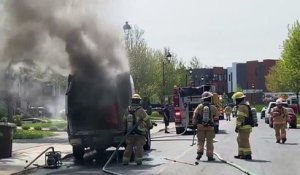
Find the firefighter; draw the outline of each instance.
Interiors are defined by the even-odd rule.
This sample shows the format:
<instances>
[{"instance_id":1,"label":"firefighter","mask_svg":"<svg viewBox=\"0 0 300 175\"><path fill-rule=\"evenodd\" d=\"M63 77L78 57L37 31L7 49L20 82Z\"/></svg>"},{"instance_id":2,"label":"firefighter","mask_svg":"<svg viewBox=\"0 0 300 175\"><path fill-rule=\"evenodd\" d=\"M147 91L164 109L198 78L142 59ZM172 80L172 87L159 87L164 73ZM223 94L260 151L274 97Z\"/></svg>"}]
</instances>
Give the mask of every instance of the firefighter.
<instances>
[{"instance_id":1,"label":"firefighter","mask_svg":"<svg viewBox=\"0 0 300 175\"><path fill-rule=\"evenodd\" d=\"M227 105L225 108L225 110L226 120L229 121L231 120L230 115L231 117L232 110L231 106Z\"/></svg>"},{"instance_id":2,"label":"firefighter","mask_svg":"<svg viewBox=\"0 0 300 175\"><path fill-rule=\"evenodd\" d=\"M287 139L286 138L286 127L288 119L288 113L286 109L282 106L283 101L281 99L277 99L276 101L276 105L273 109L272 107L271 116L271 124L273 124L273 127L275 131L276 141L276 143L280 143L281 140L283 144L285 143Z\"/></svg>"},{"instance_id":3,"label":"firefighter","mask_svg":"<svg viewBox=\"0 0 300 175\"><path fill-rule=\"evenodd\" d=\"M249 139L252 128L250 121L249 108L250 107L246 105L245 98L246 96L241 92L237 92L233 94L232 98L235 103L236 103L236 111L237 109L236 115L236 117L237 115L235 132L238 133L237 139L238 147L238 155L234 156L234 158L250 160L252 159L251 153L251 149Z\"/></svg>"},{"instance_id":4,"label":"firefighter","mask_svg":"<svg viewBox=\"0 0 300 175\"><path fill-rule=\"evenodd\" d=\"M125 127L127 133L131 131L131 132L126 139L126 143L127 145L124 152L122 161L124 166L125 165L129 165L128 164L130 160L133 149L135 149L135 161L138 165L142 165L142 159L144 150L143 147L145 145L146 141L146 135L148 130L149 133L149 130L153 127L149 117L141 106L141 98L138 94L134 94L132 97L131 102L131 106L129 106L127 111L124 117ZM134 128L135 124L136 125L138 126ZM136 123L138 122L139 124Z\"/></svg>"},{"instance_id":5,"label":"firefighter","mask_svg":"<svg viewBox=\"0 0 300 175\"><path fill-rule=\"evenodd\" d=\"M203 92L202 97L203 103L198 105L194 111L193 118L193 124L196 129L197 127L197 134L198 142L197 155L196 160L200 160L203 154L204 150L205 138L206 140L206 154L208 158L208 161L214 161L213 154L214 148L213 144L213 140L215 136L214 125L214 117L218 117L218 111L215 105L212 104L212 100L213 94L210 92L207 91Z\"/></svg>"}]
</instances>

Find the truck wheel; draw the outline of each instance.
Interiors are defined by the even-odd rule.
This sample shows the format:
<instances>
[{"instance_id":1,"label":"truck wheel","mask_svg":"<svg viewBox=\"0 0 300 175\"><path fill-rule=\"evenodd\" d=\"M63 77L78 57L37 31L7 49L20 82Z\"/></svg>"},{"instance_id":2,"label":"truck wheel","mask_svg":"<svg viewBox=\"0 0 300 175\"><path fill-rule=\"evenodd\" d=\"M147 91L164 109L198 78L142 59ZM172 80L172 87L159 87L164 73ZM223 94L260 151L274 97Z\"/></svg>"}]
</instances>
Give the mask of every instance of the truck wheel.
<instances>
[{"instance_id":1,"label":"truck wheel","mask_svg":"<svg viewBox=\"0 0 300 175\"><path fill-rule=\"evenodd\" d=\"M150 150L151 148L151 136L150 132L147 132L146 144L144 146L144 150Z\"/></svg>"},{"instance_id":2,"label":"truck wheel","mask_svg":"<svg viewBox=\"0 0 300 175\"><path fill-rule=\"evenodd\" d=\"M297 125L295 124L291 124L290 127L293 128L297 128Z\"/></svg>"},{"instance_id":3,"label":"truck wheel","mask_svg":"<svg viewBox=\"0 0 300 175\"><path fill-rule=\"evenodd\" d=\"M180 134L184 132L184 128L182 127L176 127L176 134Z\"/></svg>"},{"instance_id":4,"label":"truck wheel","mask_svg":"<svg viewBox=\"0 0 300 175\"><path fill-rule=\"evenodd\" d=\"M219 133L219 125L215 125L214 128L215 133Z\"/></svg>"},{"instance_id":5,"label":"truck wheel","mask_svg":"<svg viewBox=\"0 0 300 175\"><path fill-rule=\"evenodd\" d=\"M82 146L73 146L73 155L75 159L79 160L83 159L84 151L84 147Z\"/></svg>"}]
</instances>

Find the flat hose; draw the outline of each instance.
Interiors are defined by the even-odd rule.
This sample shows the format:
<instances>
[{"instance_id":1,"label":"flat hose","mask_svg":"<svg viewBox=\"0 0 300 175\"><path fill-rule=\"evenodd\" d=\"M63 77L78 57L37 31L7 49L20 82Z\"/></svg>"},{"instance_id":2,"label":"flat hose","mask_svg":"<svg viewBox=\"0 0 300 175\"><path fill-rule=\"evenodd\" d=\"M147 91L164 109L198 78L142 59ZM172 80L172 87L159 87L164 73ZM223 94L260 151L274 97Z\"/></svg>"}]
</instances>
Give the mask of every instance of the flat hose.
<instances>
[{"instance_id":1,"label":"flat hose","mask_svg":"<svg viewBox=\"0 0 300 175\"><path fill-rule=\"evenodd\" d=\"M117 146L115 150L111 155L107 162L105 164L102 169L102 171L108 173L108 174L117 175L121 175L120 173L114 172L106 169L108 165L109 165L119 149L123 144L126 140L126 139L133 131L133 130L137 128L137 126L142 122L140 121L138 122L134 125L134 126L123 138L120 142L118 146Z\"/></svg>"},{"instance_id":2,"label":"flat hose","mask_svg":"<svg viewBox=\"0 0 300 175\"><path fill-rule=\"evenodd\" d=\"M222 158L218 153L214 152L213 153L220 161L225 163L236 168L244 173L248 175L255 175L255 173L251 172L236 164L232 162L230 162Z\"/></svg>"}]
</instances>

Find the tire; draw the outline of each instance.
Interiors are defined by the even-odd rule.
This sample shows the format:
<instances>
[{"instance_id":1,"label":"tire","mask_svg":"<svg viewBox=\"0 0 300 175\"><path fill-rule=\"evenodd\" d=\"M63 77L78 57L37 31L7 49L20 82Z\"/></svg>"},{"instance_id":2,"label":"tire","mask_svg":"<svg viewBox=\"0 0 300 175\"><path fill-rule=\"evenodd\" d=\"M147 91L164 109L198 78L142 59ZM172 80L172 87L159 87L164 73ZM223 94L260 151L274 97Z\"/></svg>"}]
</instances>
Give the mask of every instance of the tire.
<instances>
[{"instance_id":1,"label":"tire","mask_svg":"<svg viewBox=\"0 0 300 175\"><path fill-rule=\"evenodd\" d=\"M292 124L291 123L290 128L295 128L293 129L297 128L297 125L296 124Z\"/></svg>"},{"instance_id":2,"label":"tire","mask_svg":"<svg viewBox=\"0 0 300 175\"><path fill-rule=\"evenodd\" d=\"M151 131L147 132L146 144L144 146L144 150L150 150L151 148L151 136L150 132Z\"/></svg>"},{"instance_id":3,"label":"tire","mask_svg":"<svg viewBox=\"0 0 300 175\"><path fill-rule=\"evenodd\" d=\"M180 134L184 132L184 128L182 127L176 127L176 134Z\"/></svg>"},{"instance_id":4,"label":"tire","mask_svg":"<svg viewBox=\"0 0 300 175\"><path fill-rule=\"evenodd\" d=\"M219 125L215 125L214 128L215 133L219 133Z\"/></svg>"},{"instance_id":5,"label":"tire","mask_svg":"<svg viewBox=\"0 0 300 175\"><path fill-rule=\"evenodd\" d=\"M83 159L84 151L84 147L82 146L80 146L76 145L78 146L73 146L73 155L76 160L82 160Z\"/></svg>"}]
</instances>

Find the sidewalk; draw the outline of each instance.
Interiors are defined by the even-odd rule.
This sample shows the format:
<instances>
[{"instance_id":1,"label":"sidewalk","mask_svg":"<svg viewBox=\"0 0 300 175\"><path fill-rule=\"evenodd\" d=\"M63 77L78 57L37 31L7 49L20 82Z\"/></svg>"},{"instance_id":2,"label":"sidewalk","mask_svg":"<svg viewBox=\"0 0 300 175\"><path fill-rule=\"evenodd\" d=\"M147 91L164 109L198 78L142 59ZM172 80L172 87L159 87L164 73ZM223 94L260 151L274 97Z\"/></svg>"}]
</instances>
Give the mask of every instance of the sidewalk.
<instances>
[{"instance_id":1,"label":"sidewalk","mask_svg":"<svg viewBox=\"0 0 300 175\"><path fill-rule=\"evenodd\" d=\"M50 147L54 147L55 151L61 151L63 157L67 155L72 153L72 146L69 144L67 134L66 132L57 132L57 136L43 138L41 139L17 139L13 141L13 149L11 158L0 159L0 175L8 175L16 173L24 170L25 165L26 166L40 154L45 150ZM157 126L154 126L151 130L151 134L163 131L165 127L163 120L156 120ZM45 163L45 156L44 154L33 164L44 165ZM169 128L174 127L172 122ZM30 167L35 167L31 165Z\"/></svg>"}]
</instances>

